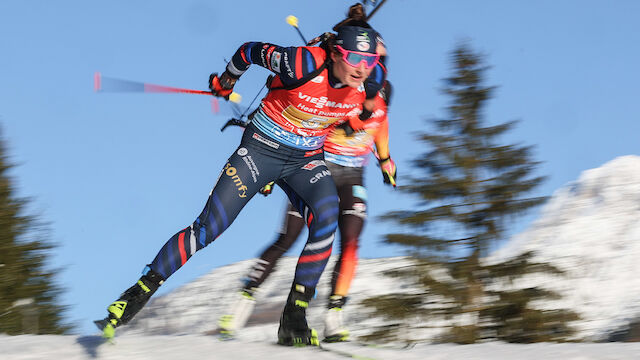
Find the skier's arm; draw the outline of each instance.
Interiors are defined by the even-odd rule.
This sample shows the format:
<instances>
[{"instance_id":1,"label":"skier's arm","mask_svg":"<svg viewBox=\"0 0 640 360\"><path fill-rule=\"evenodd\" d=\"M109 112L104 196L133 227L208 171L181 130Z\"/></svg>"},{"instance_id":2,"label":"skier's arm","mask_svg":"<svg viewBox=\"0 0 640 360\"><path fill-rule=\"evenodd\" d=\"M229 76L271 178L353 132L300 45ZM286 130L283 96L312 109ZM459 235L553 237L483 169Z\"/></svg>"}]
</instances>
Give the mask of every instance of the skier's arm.
<instances>
[{"instance_id":1,"label":"skier's arm","mask_svg":"<svg viewBox=\"0 0 640 360\"><path fill-rule=\"evenodd\" d=\"M385 120L381 124L374 138L374 142L376 149L376 151L380 159L385 159L390 157L389 144L389 130L387 117L385 113Z\"/></svg>"},{"instance_id":2,"label":"skier's arm","mask_svg":"<svg viewBox=\"0 0 640 360\"><path fill-rule=\"evenodd\" d=\"M385 42L379 33L377 35L377 46L376 51L380 56L378 62L364 83L366 99L363 105L363 112L360 117L360 119L364 120L368 119L374 110L375 102L375 96L382 87L386 79L387 71L386 65L387 51Z\"/></svg>"},{"instance_id":3,"label":"skier's arm","mask_svg":"<svg viewBox=\"0 0 640 360\"><path fill-rule=\"evenodd\" d=\"M322 63L318 64L309 49L305 47L283 47L269 43L257 42L247 42L240 47L235 53L227 66L225 73L236 79L240 77L249 68L252 63L263 67L273 72L279 76L285 86L293 83L316 70Z\"/></svg>"},{"instance_id":4,"label":"skier's arm","mask_svg":"<svg viewBox=\"0 0 640 360\"><path fill-rule=\"evenodd\" d=\"M381 57L379 61L370 74L364 83L366 96L367 99L374 99L379 90L382 88L384 83L386 79L387 71L383 61L385 57Z\"/></svg>"},{"instance_id":5,"label":"skier's arm","mask_svg":"<svg viewBox=\"0 0 640 360\"><path fill-rule=\"evenodd\" d=\"M383 177L383 183L390 184L394 187L396 186L397 169L395 163L390 157L389 144L388 104L390 104L391 94L391 85L387 84L383 91L380 92L380 96L384 101L377 110L378 111L382 110L385 112L381 115L384 117L374 138L374 141L378 155L378 159Z\"/></svg>"},{"instance_id":6,"label":"skier's arm","mask_svg":"<svg viewBox=\"0 0 640 360\"><path fill-rule=\"evenodd\" d=\"M378 155L378 159L383 177L383 183L390 184L394 187L396 186L396 181L397 169L395 163L390 157L389 146L388 121L386 114L385 115L385 119L382 124L375 137L374 141Z\"/></svg>"},{"instance_id":7,"label":"skier's arm","mask_svg":"<svg viewBox=\"0 0 640 360\"><path fill-rule=\"evenodd\" d=\"M234 54L231 60L227 65L225 70L220 76L216 73L211 74L209 80L209 86L213 95L228 98L232 91L233 87L242 74L247 71L251 64L256 64L265 68L275 73L280 79L284 86L294 83L315 70L322 64L317 64L315 59L310 50L304 47L283 47L268 43L258 42L247 42L240 46Z\"/></svg>"},{"instance_id":8,"label":"skier's arm","mask_svg":"<svg viewBox=\"0 0 640 360\"><path fill-rule=\"evenodd\" d=\"M375 107L375 98L379 91L381 90L386 79L386 68L384 65L384 61L385 57L383 55L378 63L364 83L366 98L363 104L363 110L359 117L360 120L367 120L371 115Z\"/></svg>"}]
</instances>

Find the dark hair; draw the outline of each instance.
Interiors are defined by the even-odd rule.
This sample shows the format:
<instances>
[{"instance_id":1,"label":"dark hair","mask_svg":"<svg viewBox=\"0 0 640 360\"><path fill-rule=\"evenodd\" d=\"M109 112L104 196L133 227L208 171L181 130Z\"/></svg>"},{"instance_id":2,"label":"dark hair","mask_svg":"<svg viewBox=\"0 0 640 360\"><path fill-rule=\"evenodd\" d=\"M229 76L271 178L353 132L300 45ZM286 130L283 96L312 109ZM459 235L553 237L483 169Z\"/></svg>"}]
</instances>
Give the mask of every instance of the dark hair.
<instances>
[{"instance_id":1,"label":"dark hair","mask_svg":"<svg viewBox=\"0 0 640 360\"><path fill-rule=\"evenodd\" d=\"M350 7L347 14L347 18L336 24L333 28L334 31L338 31L339 28L343 26L357 26L367 28L371 28L371 26L366 22L367 18L364 8L361 3L356 3Z\"/></svg>"},{"instance_id":2,"label":"dark hair","mask_svg":"<svg viewBox=\"0 0 640 360\"><path fill-rule=\"evenodd\" d=\"M366 21L366 13L361 3L357 3L351 6L350 5L346 18L335 25L332 30L337 32L341 26L356 26L366 28L372 28ZM311 46L320 43L320 47L324 48L328 52L335 52L335 44L336 34L329 32L325 32L325 33L310 40L306 45Z\"/></svg>"},{"instance_id":3,"label":"dark hair","mask_svg":"<svg viewBox=\"0 0 640 360\"><path fill-rule=\"evenodd\" d=\"M312 46L318 43L320 43L319 47L325 49L328 53L335 50L335 42L336 34L329 32L325 32L325 33L310 40L307 44L307 46Z\"/></svg>"}]
</instances>

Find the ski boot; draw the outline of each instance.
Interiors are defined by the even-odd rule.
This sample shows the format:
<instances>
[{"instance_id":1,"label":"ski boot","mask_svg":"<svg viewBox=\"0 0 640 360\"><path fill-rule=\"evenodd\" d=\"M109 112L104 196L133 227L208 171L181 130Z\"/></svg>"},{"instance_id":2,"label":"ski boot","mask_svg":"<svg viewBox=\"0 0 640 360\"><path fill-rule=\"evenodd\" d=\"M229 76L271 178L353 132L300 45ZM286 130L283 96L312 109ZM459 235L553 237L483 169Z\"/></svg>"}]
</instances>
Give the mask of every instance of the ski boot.
<instances>
[{"instance_id":1,"label":"ski boot","mask_svg":"<svg viewBox=\"0 0 640 360\"><path fill-rule=\"evenodd\" d=\"M239 294L238 298L234 300L230 313L225 315L221 316L218 322L218 326L219 334L222 339L231 339L235 337L237 331L244 327L254 309L256 301L254 295L257 288L254 287L250 288L245 287Z\"/></svg>"},{"instance_id":2,"label":"ski boot","mask_svg":"<svg viewBox=\"0 0 640 360\"><path fill-rule=\"evenodd\" d=\"M315 292L315 288L310 288L298 284L294 284L291 290L281 317L278 332L278 344L283 345L300 347L308 345L319 346L318 336L316 330L309 328L306 319L306 310L310 300L313 296Z\"/></svg>"},{"instance_id":3,"label":"ski boot","mask_svg":"<svg viewBox=\"0 0 640 360\"><path fill-rule=\"evenodd\" d=\"M105 319L93 321L97 327L103 331L103 337L109 339L113 338L115 334L115 328L121 325L128 323L143 307L164 281L162 277L147 266L143 272L143 276L132 286L119 296L120 297L107 308L108 315Z\"/></svg>"},{"instance_id":4,"label":"ski boot","mask_svg":"<svg viewBox=\"0 0 640 360\"><path fill-rule=\"evenodd\" d=\"M346 302L347 298L340 295L333 295L329 298L328 309L325 319L325 324L324 333L325 337L322 341L327 342L341 342L348 341L349 335L349 331L343 327L342 309Z\"/></svg>"}]
</instances>

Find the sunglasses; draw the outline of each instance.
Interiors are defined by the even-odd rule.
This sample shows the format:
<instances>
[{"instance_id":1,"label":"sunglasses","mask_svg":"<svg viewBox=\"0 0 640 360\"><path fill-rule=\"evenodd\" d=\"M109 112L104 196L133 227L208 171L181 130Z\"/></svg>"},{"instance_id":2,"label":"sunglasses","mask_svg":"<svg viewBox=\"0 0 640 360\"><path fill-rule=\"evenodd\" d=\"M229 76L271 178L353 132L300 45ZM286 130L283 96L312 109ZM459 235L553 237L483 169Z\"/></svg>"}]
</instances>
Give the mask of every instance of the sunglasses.
<instances>
[{"instance_id":1,"label":"sunglasses","mask_svg":"<svg viewBox=\"0 0 640 360\"><path fill-rule=\"evenodd\" d=\"M348 64L353 67L358 67L363 61L367 69L371 68L375 66L379 59L379 54L374 54L354 51L346 50L340 46L336 45L337 50L343 55L343 60Z\"/></svg>"}]
</instances>

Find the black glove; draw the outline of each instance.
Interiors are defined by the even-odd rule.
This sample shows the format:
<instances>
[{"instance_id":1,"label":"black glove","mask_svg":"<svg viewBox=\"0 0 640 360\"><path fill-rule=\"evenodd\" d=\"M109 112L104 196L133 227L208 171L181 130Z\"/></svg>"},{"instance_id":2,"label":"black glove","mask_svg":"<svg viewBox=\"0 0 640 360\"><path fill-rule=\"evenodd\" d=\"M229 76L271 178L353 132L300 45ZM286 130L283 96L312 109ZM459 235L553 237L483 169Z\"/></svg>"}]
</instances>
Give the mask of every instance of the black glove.
<instances>
[{"instance_id":1,"label":"black glove","mask_svg":"<svg viewBox=\"0 0 640 360\"><path fill-rule=\"evenodd\" d=\"M226 70L219 77L217 73L212 73L209 77L209 81L208 85L213 95L218 97L222 97L228 100L233 90L237 78L233 78Z\"/></svg>"}]
</instances>

